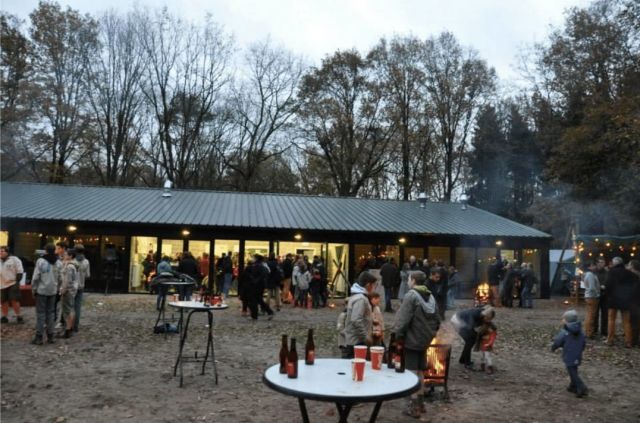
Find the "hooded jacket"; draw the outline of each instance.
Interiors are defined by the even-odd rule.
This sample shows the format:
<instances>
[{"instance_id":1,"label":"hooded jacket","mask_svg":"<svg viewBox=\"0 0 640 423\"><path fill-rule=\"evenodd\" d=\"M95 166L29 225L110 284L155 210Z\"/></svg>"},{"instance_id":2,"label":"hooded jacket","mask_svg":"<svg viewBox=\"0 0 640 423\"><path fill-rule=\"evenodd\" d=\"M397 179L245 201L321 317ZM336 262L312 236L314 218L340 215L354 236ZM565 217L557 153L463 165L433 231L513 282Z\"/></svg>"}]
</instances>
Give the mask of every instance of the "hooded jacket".
<instances>
[{"instance_id":1,"label":"hooded jacket","mask_svg":"<svg viewBox=\"0 0 640 423\"><path fill-rule=\"evenodd\" d=\"M635 292L634 274L625 268L623 264L619 264L609 270L606 281L606 293L608 305L609 308L619 310L629 310L632 304Z\"/></svg>"},{"instance_id":2,"label":"hooded jacket","mask_svg":"<svg viewBox=\"0 0 640 423\"><path fill-rule=\"evenodd\" d=\"M425 350L429 345L439 329L440 320L436 312L437 308L435 300L433 296L426 286L419 285L408 291L403 300L402 304L395 317L394 332L398 338L403 338L405 347L410 350L421 351Z\"/></svg>"},{"instance_id":3,"label":"hooded jacket","mask_svg":"<svg viewBox=\"0 0 640 423\"><path fill-rule=\"evenodd\" d=\"M372 317L372 309L368 298L366 289L355 282L350 289L352 294L349 298L347 306L347 311L345 327L345 337L346 345L354 345L365 344L367 340L367 336L371 331L373 318Z\"/></svg>"},{"instance_id":4,"label":"hooded jacket","mask_svg":"<svg viewBox=\"0 0 640 423\"><path fill-rule=\"evenodd\" d=\"M585 340L585 336L581 329L581 323L577 321L576 322L566 323L555 338L551 350L554 351L559 348L563 348L562 358L566 366L577 366L581 364L582 356L586 341Z\"/></svg>"},{"instance_id":5,"label":"hooded jacket","mask_svg":"<svg viewBox=\"0 0 640 423\"><path fill-rule=\"evenodd\" d=\"M73 296L77 293L78 287L78 264L75 259L68 262L62 264L61 279L60 289L59 293L62 295L69 294Z\"/></svg>"},{"instance_id":6,"label":"hooded jacket","mask_svg":"<svg viewBox=\"0 0 640 423\"><path fill-rule=\"evenodd\" d=\"M83 254L77 254L76 259L78 266L78 290L84 290L85 284L86 279L91 277L90 272L90 264Z\"/></svg>"},{"instance_id":7,"label":"hooded jacket","mask_svg":"<svg viewBox=\"0 0 640 423\"><path fill-rule=\"evenodd\" d=\"M37 260L35 266L31 284L32 286L32 292L38 295L49 296L55 295L57 291L59 278L59 270L56 265L57 257L53 254L47 254Z\"/></svg>"}]
</instances>

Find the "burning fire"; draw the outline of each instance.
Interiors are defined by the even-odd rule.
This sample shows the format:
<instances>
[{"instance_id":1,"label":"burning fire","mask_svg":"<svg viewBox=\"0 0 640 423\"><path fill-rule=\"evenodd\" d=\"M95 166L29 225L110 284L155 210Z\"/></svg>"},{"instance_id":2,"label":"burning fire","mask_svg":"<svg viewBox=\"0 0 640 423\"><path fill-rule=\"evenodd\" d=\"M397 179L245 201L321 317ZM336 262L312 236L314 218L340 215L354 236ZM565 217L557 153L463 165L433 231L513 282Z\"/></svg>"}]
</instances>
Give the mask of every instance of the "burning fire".
<instances>
[{"instance_id":1,"label":"burning fire","mask_svg":"<svg viewBox=\"0 0 640 423\"><path fill-rule=\"evenodd\" d=\"M436 335L432 340L426 351L427 369L424 373L425 382L430 382L432 383L438 379L444 379L446 372L445 363L446 357L439 353L439 349L434 346L440 345L440 341Z\"/></svg>"},{"instance_id":2,"label":"burning fire","mask_svg":"<svg viewBox=\"0 0 640 423\"><path fill-rule=\"evenodd\" d=\"M475 294L475 299L476 305L484 305L489 303L491 298L491 290L489 284L484 282L477 286Z\"/></svg>"}]
</instances>

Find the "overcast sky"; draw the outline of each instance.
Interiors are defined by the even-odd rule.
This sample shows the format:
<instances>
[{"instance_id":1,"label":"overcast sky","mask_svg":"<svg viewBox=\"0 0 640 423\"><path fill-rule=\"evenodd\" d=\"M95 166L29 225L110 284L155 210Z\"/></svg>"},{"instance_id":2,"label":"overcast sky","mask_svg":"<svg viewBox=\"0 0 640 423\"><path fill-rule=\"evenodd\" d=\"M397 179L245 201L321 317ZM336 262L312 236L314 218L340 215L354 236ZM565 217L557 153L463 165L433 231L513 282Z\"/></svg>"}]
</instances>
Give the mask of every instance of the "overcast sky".
<instances>
[{"instance_id":1,"label":"overcast sky","mask_svg":"<svg viewBox=\"0 0 640 423\"><path fill-rule=\"evenodd\" d=\"M240 47L270 35L273 40L283 44L294 52L304 55L314 64L320 64L320 59L336 50L355 47L364 52L377 43L380 37L411 33L423 39L447 29L452 32L464 45L474 47L505 82L516 82L519 74L515 68L517 55L522 48L544 39L551 25L557 26L562 23L564 9L573 6L586 6L591 2L587 0L156 0L141 0L136 2L123 0L66 0L58 3L93 14L111 7L125 12L135 4L154 7L165 5L172 11L188 19L199 20L207 11L232 34ZM2 0L2 9L26 19L28 15L38 5L38 0Z\"/></svg>"}]
</instances>

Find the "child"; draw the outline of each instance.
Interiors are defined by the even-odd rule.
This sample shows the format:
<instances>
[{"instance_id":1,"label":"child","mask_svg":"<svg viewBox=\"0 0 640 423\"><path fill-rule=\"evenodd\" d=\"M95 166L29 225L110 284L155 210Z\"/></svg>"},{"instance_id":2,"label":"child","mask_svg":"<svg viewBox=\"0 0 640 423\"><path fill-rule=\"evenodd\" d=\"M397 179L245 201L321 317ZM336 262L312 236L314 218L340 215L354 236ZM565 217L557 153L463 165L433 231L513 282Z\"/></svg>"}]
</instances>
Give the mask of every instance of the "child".
<instances>
[{"instance_id":1,"label":"child","mask_svg":"<svg viewBox=\"0 0 640 423\"><path fill-rule=\"evenodd\" d=\"M486 371L487 374L493 374L495 370L492 364L491 352L493 351L493 345L497 336L497 328L493 323L489 322L484 324L480 327L480 331L478 334L478 341L476 345L476 351L481 351L481 371Z\"/></svg>"},{"instance_id":2,"label":"child","mask_svg":"<svg viewBox=\"0 0 640 423\"><path fill-rule=\"evenodd\" d=\"M576 394L579 399L587 394L587 388L578 375L578 367L581 363L582 355L585 345L585 336L581 328L581 324L578 320L577 314L575 310L569 310L563 314L562 324L563 322L563 327L557 335L550 350L554 351L559 348L563 348L563 360L570 378L570 384L567 390Z\"/></svg>"},{"instance_id":3,"label":"child","mask_svg":"<svg viewBox=\"0 0 640 423\"><path fill-rule=\"evenodd\" d=\"M370 346L383 346L384 332L384 322L383 315L379 306L381 298L379 293L375 292L368 293L369 300L371 304L372 310L372 325L370 337L372 342Z\"/></svg>"},{"instance_id":4,"label":"child","mask_svg":"<svg viewBox=\"0 0 640 423\"><path fill-rule=\"evenodd\" d=\"M312 305L314 309L320 307L321 299L321 275L319 269L314 269L312 278L310 284L310 290L312 298Z\"/></svg>"},{"instance_id":5,"label":"child","mask_svg":"<svg viewBox=\"0 0 640 423\"><path fill-rule=\"evenodd\" d=\"M75 259L76 254L74 250L69 249L65 251L64 256L63 264L61 272L61 282L59 290L62 306L62 315L65 325L64 337L67 338L71 337L75 316L75 308L74 310L75 297L78 287L78 265Z\"/></svg>"}]
</instances>

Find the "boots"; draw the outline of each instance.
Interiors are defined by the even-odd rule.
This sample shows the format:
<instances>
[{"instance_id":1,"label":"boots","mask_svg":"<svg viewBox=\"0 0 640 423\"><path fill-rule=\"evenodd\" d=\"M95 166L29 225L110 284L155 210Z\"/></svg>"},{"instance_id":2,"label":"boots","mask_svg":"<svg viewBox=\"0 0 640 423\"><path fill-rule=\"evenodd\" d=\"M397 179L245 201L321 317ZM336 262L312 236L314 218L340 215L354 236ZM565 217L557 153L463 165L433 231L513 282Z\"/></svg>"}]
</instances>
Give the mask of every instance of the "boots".
<instances>
[{"instance_id":1,"label":"boots","mask_svg":"<svg viewBox=\"0 0 640 423\"><path fill-rule=\"evenodd\" d=\"M55 334L51 333L47 335L47 343L49 344L53 344L55 343L54 339L54 335Z\"/></svg>"},{"instance_id":2,"label":"boots","mask_svg":"<svg viewBox=\"0 0 640 423\"><path fill-rule=\"evenodd\" d=\"M480 368L480 369L483 373L485 370L485 363L481 363Z\"/></svg>"},{"instance_id":3,"label":"boots","mask_svg":"<svg viewBox=\"0 0 640 423\"><path fill-rule=\"evenodd\" d=\"M421 416L420 408L418 402L419 401L415 399L411 399L407 406L407 407L403 412L404 415L414 418L420 418Z\"/></svg>"},{"instance_id":4,"label":"boots","mask_svg":"<svg viewBox=\"0 0 640 423\"><path fill-rule=\"evenodd\" d=\"M495 372L495 368L492 366L487 366L487 368L486 373L490 375L494 373Z\"/></svg>"},{"instance_id":5,"label":"boots","mask_svg":"<svg viewBox=\"0 0 640 423\"><path fill-rule=\"evenodd\" d=\"M426 413L425 403L423 394L418 394L417 399L417 406L419 413Z\"/></svg>"},{"instance_id":6,"label":"boots","mask_svg":"<svg viewBox=\"0 0 640 423\"><path fill-rule=\"evenodd\" d=\"M42 335L35 335L34 339L31 342L32 344L37 345L43 345L43 339Z\"/></svg>"},{"instance_id":7,"label":"boots","mask_svg":"<svg viewBox=\"0 0 640 423\"><path fill-rule=\"evenodd\" d=\"M64 331L64 338L68 339L69 338L72 336L72 330L70 329L68 329Z\"/></svg>"}]
</instances>

